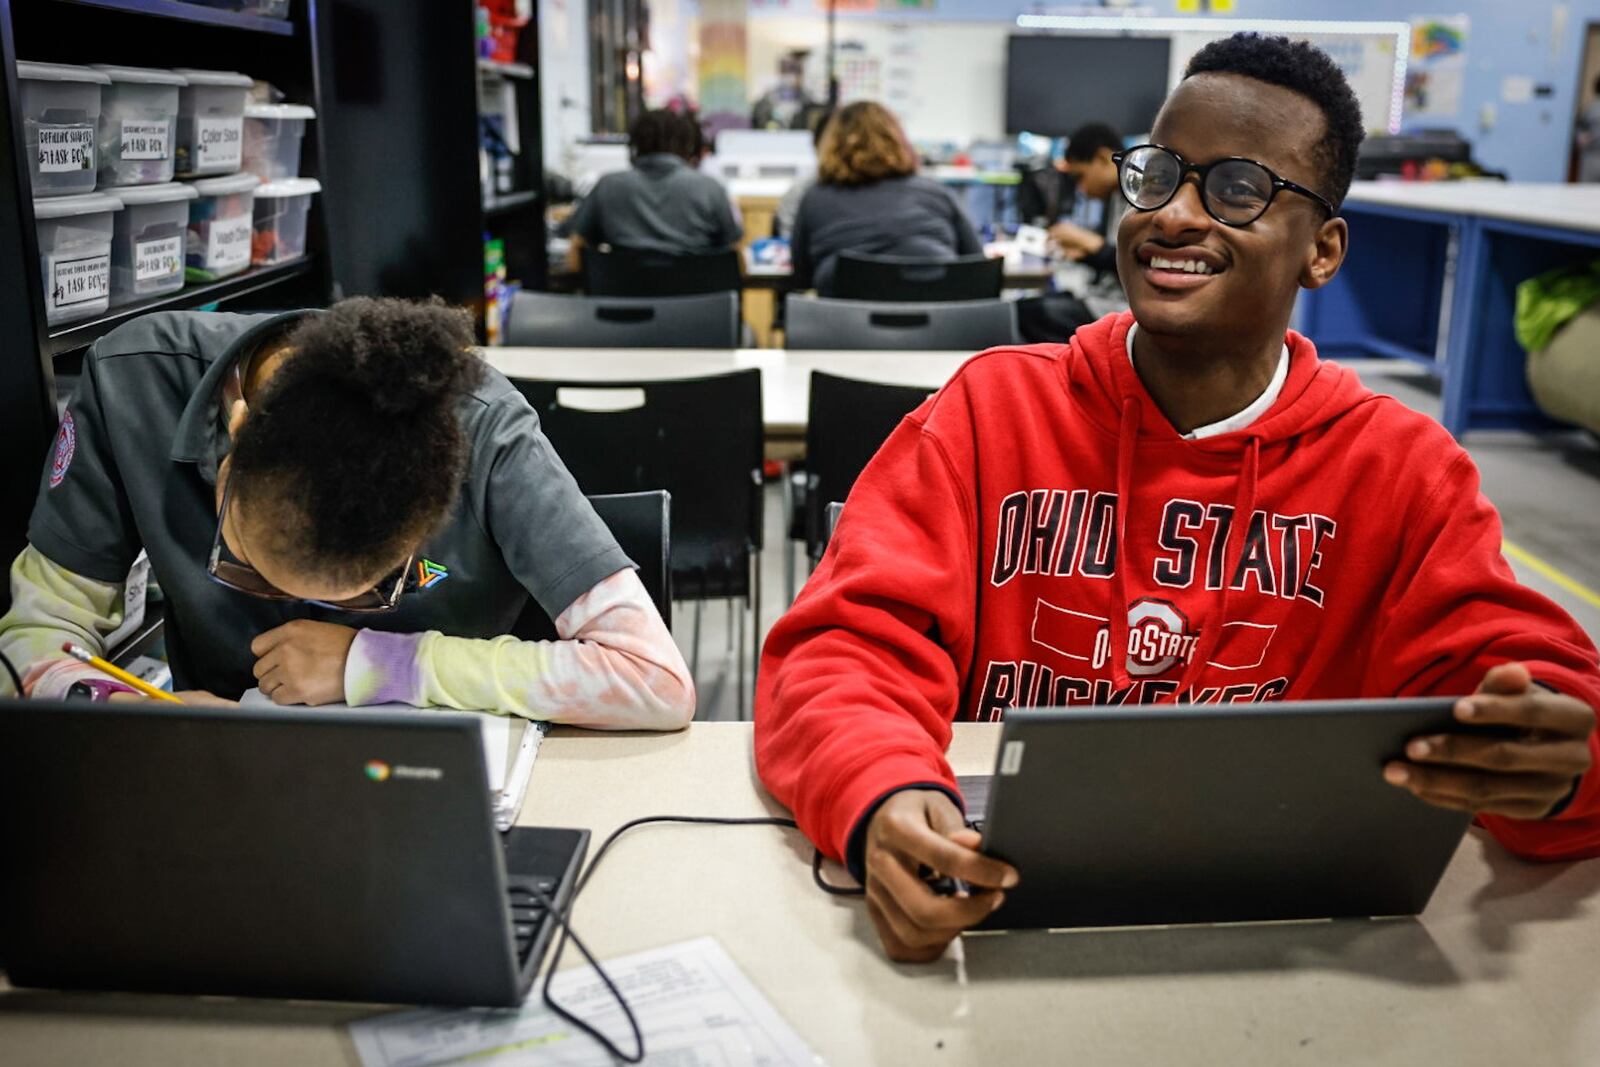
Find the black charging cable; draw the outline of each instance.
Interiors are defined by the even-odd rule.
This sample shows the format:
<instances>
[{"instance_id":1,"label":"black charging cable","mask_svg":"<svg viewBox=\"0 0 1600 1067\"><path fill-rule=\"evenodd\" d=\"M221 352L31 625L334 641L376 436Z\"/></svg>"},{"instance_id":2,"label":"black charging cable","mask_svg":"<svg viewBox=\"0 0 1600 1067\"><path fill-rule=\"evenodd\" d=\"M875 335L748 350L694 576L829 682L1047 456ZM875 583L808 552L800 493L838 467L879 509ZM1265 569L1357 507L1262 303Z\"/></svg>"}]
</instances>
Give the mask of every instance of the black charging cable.
<instances>
[{"instance_id":1,"label":"black charging cable","mask_svg":"<svg viewBox=\"0 0 1600 1067\"><path fill-rule=\"evenodd\" d=\"M632 1009L613 981L570 926L569 917L579 897L613 844L626 832L645 825L673 824L732 826L775 826L790 829L798 829L795 820L778 817L725 817L658 815L634 819L617 828L603 842L578 879L565 908L558 908L552 898L534 886L532 891L562 931L547 967L541 999L555 1014L592 1038L616 1059L629 1064L641 1064L645 1055L643 1035ZM556 1001L551 992L551 985L569 939L598 976L622 1011L631 1031L636 1053L626 1053L594 1026L578 1017ZM831 885L821 875L823 857L820 850L814 850L812 871L815 884L825 892L837 896L857 896L865 894L863 888Z\"/></svg>"},{"instance_id":2,"label":"black charging cable","mask_svg":"<svg viewBox=\"0 0 1600 1067\"><path fill-rule=\"evenodd\" d=\"M23 684L21 678L12 661L2 653L0 653L0 664L2 662L15 687L17 697L21 699L24 695Z\"/></svg>"}]
</instances>

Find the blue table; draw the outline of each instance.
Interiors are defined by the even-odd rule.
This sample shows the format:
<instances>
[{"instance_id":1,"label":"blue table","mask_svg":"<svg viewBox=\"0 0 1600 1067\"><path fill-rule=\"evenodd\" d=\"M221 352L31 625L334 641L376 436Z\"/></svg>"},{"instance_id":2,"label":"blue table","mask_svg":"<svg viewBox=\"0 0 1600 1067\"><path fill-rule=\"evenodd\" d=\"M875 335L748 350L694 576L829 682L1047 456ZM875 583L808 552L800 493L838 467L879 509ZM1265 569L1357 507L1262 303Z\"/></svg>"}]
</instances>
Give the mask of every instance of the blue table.
<instances>
[{"instance_id":1,"label":"blue table","mask_svg":"<svg viewBox=\"0 0 1600 1067\"><path fill-rule=\"evenodd\" d=\"M1586 263L1600 257L1600 187L1525 183L1459 183L1413 184L1357 183L1342 210L1351 230L1350 253L1338 276L1323 289L1302 293L1301 325L1323 354L1333 357L1378 357L1405 360L1429 368L1442 382L1444 426L1457 437L1477 429L1551 430L1563 427L1540 412L1525 384L1526 354L1513 336L1515 289L1525 279L1556 267Z\"/></svg>"}]
</instances>

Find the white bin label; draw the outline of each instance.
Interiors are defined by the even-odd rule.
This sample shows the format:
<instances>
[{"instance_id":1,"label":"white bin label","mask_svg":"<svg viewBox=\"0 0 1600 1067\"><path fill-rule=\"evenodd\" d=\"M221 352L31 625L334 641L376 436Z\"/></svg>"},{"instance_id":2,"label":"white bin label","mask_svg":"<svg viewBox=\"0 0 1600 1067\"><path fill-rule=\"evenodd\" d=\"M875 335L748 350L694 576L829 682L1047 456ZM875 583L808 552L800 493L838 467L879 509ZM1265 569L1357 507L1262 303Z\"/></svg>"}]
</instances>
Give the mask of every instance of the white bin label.
<instances>
[{"instance_id":1,"label":"white bin label","mask_svg":"<svg viewBox=\"0 0 1600 1067\"><path fill-rule=\"evenodd\" d=\"M242 118L214 119L201 118L196 120L196 169L204 170L223 169L237 169L242 160Z\"/></svg>"},{"instance_id":2,"label":"white bin label","mask_svg":"<svg viewBox=\"0 0 1600 1067\"><path fill-rule=\"evenodd\" d=\"M184 266L184 252L182 235L135 243L135 281L139 283L169 278L182 273Z\"/></svg>"},{"instance_id":3,"label":"white bin label","mask_svg":"<svg viewBox=\"0 0 1600 1067\"><path fill-rule=\"evenodd\" d=\"M95 256L63 258L49 257L51 284L50 300L53 308L60 309L109 298L109 253Z\"/></svg>"},{"instance_id":4,"label":"white bin label","mask_svg":"<svg viewBox=\"0 0 1600 1067\"><path fill-rule=\"evenodd\" d=\"M250 259L253 228L251 215L240 215L236 217L213 220L208 235L205 268L212 271L221 271L247 264Z\"/></svg>"},{"instance_id":5,"label":"white bin label","mask_svg":"<svg viewBox=\"0 0 1600 1067\"><path fill-rule=\"evenodd\" d=\"M170 121L123 120L121 124L121 158L126 161L151 160L166 160L170 155Z\"/></svg>"},{"instance_id":6,"label":"white bin label","mask_svg":"<svg viewBox=\"0 0 1600 1067\"><path fill-rule=\"evenodd\" d=\"M60 173L95 169L94 145L95 141L95 128L88 126L66 126L40 125L39 130L38 153L38 168L41 173Z\"/></svg>"}]
</instances>

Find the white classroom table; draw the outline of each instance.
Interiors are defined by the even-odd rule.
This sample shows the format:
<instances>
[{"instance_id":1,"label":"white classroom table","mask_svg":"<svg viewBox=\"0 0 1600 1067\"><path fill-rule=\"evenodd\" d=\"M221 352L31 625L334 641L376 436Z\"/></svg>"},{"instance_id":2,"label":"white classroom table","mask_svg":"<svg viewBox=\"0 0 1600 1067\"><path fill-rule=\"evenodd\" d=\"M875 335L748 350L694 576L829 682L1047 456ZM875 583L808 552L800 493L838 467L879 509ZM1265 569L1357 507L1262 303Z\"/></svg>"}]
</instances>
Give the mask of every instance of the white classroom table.
<instances>
[{"instance_id":1,"label":"white classroom table","mask_svg":"<svg viewBox=\"0 0 1600 1067\"><path fill-rule=\"evenodd\" d=\"M925 387L931 392L943 386L961 365L973 356L973 351L789 351L777 349L628 349L492 347L481 350L490 364L509 377L597 382L684 378L755 368L762 373L763 422L770 452L783 451L777 446L803 440L808 416L810 373L814 370L879 383Z\"/></svg>"},{"instance_id":2,"label":"white classroom table","mask_svg":"<svg viewBox=\"0 0 1600 1067\"><path fill-rule=\"evenodd\" d=\"M601 959L708 935L713 935L823 1061L834 1066L1019 1065L1297 1067L1523 1067L1593 1067L1600 1042L1600 923L1595 915L1600 863L1524 865L1476 830L1466 839L1421 919L1056 933L1032 932L969 937L931 966L895 965L884 959L860 900L826 897L812 885L809 844L777 827L667 827L637 829L617 844L575 909L574 924ZM11 1067L189 1065L350 1065L358 1062L343 1025L374 1010L342 1005L25 991L0 993L0 1061ZM754 778L750 723L695 723L682 733L613 735L558 728L543 745L521 823L589 827L596 843L627 819L649 814L744 816L783 814ZM960 723L949 755L957 774L988 773L1001 727Z\"/></svg>"},{"instance_id":3,"label":"white classroom table","mask_svg":"<svg viewBox=\"0 0 1600 1067\"><path fill-rule=\"evenodd\" d=\"M1346 202L1444 213L1573 230L1600 232L1600 185L1557 183L1511 183L1494 181L1401 182L1362 181L1353 183Z\"/></svg>"}]
</instances>

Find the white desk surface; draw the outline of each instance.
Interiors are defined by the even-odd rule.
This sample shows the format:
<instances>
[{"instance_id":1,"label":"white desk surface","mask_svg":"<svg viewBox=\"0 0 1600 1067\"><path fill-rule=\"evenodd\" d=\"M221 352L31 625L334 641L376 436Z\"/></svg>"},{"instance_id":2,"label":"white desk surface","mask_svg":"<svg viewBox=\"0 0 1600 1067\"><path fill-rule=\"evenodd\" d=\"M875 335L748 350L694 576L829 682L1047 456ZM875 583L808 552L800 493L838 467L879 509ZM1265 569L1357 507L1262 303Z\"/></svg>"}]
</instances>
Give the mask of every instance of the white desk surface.
<instances>
[{"instance_id":1,"label":"white desk surface","mask_svg":"<svg viewBox=\"0 0 1600 1067\"><path fill-rule=\"evenodd\" d=\"M939 389L974 352L968 351L788 351L776 349L707 350L703 349L614 349L490 347L482 350L489 363L509 377L558 379L595 382L692 377L755 368L762 374L763 421L768 436L802 436L807 424L810 372L814 370L875 382Z\"/></svg>"},{"instance_id":2,"label":"white desk surface","mask_svg":"<svg viewBox=\"0 0 1600 1067\"><path fill-rule=\"evenodd\" d=\"M1047 259L1035 256L1022 256L1007 262L1004 271L1004 281L1007 287L1023 288L1046 282L1053 276L1055 264ZM744 252L746 278L783 280L793 276L792 265L763 264L754 262L748 247Z\"/></svg>"},{"instance_id":3,"label":"white desk surface","mask_svg":"<svg viewBox=\"0 0 1600 1067\"><path fill-rule=\"evenodd\" d=\"M1028 1064L1384 1067L1450 1063L1451 1067L1593 1067L1600 1038L1600 926L1596 914L1600 862L1534 866L1515 861L1477 831L1466 840L1420 920L970 936L932 966L897 966L884 959L859 899L827 898L811 884L810 847L797 833L773 827L663 827L637 829L615 846L574 912L578 930L601 959L712 934L825 1062L833 1065ZM60 1065L294 1064L298 1067L358 1063L342 1024L373 1010L344 1006L120 995L10 992L0 995L0 1059L9 1067ZM522 823L589 827L596 842L629 818L662 813L737 816L782 814L755 780L749 723L698 723L675 735L616 735L557 729L542 748ZM958 724L950 760L958 773L987 773L1000 728Z\"/></svg>"},{"instance_id":4,"label":"white desk surface","mask_svg":"<svg viewBox=\"0 0 1600 1067\"><path fill-rule=\"evenodd\" d=\"M1362 182L1353 183L1348 199L1352 202L1474 216L1600 233L1600 185L1553 183L1510 183L1493 181L1425 182Z\"/></svg>"}]
</instances>

